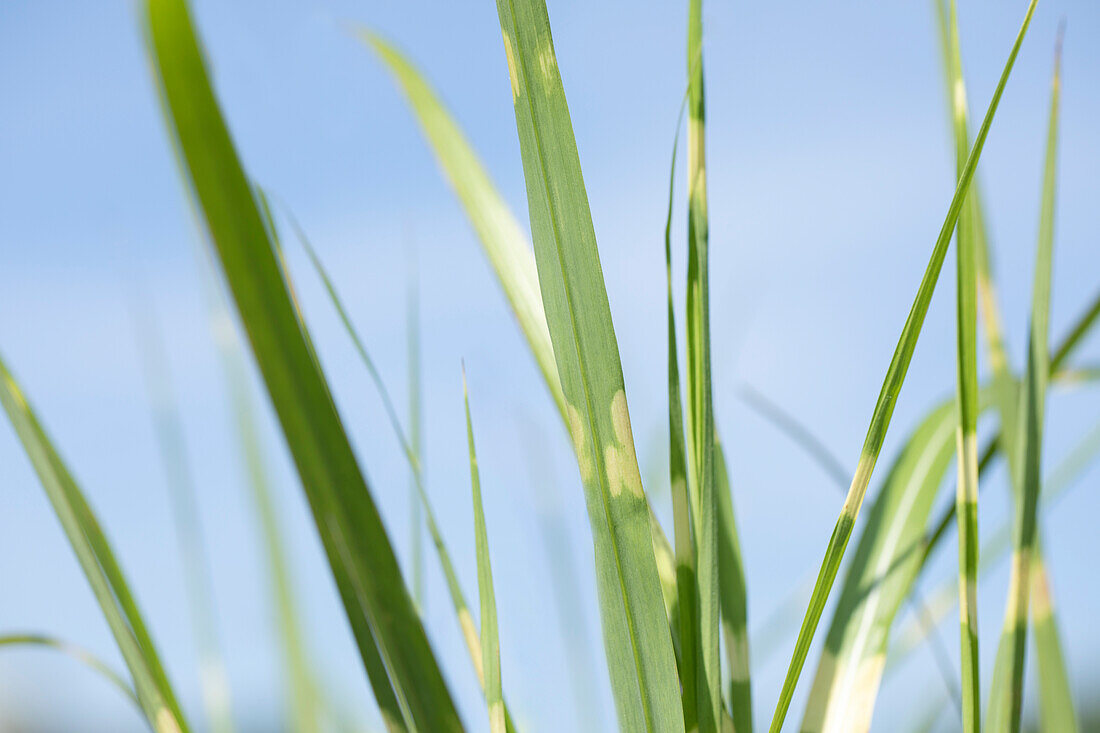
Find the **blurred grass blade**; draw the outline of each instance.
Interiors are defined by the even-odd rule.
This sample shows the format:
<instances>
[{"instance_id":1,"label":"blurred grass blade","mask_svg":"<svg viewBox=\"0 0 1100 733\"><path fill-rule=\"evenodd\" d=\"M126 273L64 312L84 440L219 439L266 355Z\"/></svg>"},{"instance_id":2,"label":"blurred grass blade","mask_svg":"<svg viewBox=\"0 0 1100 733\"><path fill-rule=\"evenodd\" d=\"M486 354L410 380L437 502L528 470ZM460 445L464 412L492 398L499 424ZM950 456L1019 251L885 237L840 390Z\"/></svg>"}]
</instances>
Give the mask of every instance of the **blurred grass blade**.
<instances>
[{"instance_id":1,"label":"blurred grass blade","mask_svg":"<svg viewBox=\"0 0 1100 733\"><path fill-rule=\"evenodd\" d=\"M637 464L618 350L575 140L553 46L546 8L543 0L498 0L497 6L508 65L526 183L540 287L593 529L604 640L621 729L629 731L682 731L684 724L676 662L650 535L650 515Z\"/></svg>"},{"instance_id":2,"label":"blurred grass blade","mask_svg":"<svg viewBox=\"0 0 1100 733\"><path fill-rule=\"evenodd\" d=\"M1041 454L1046 392L1050 362L1048 342L1057 158L1057 143L1060 83L1061 45L1059 40L1056 56L1051 95L1049 126L1043 182L1038 246L1035 263L1030 332L1025 380L1020 396L1018 438L1023 470L1015 482L1016 506L1013 556L1003 630L997 654L989 703L988 726L991 731L1016 731L1020 730L1029 606L1032 583L1031 566L1036 559L1038 530L1037 509L1041 485Z\"/></svg>"},{"instance_id":3,"label":"blurred grass blade","mask_svg":"<svg viewBox=\"0 0 1100 733\"><path fill-rule=\"evenodd\" d=\"M478 465L476 455L466 378L463 369L463 390L474 510L481 627L480 638L485 694L488 710L491 733L506 733L505 716L502 692L497 614L486 527L481 494Z\"/></svg>"},{"instance_id":4,"label":"blurred grass blade","mask_svg":"<svg viewBox=\"0 0 1100 733\"><path fill-rule=\"evenodd\" d=\"M326 383L295 313L270 237L212 91L184 0L148 0L146 5L148 41L168 120L176 138L185 174L200 205L209 232L296 465L352 627L377 696L387 694L376 672L380 658L404 717L415 730L461 731L462 725L404 581L374 501L355 458ZM383 712L389 725L400 725L389 708Z\"/></svg>"},{"instance_id":5,"label":"blurred grass blade","mask_svg":"<svg viewBox=\"0 0 1100 733\"><path fill-rule=\"evenodd\" d=\"M959 214L956 243L957 265L956 301L957 373L957 460L956 515L958 527L960 646L962 688L962 728L965 733L978 733L980 726L981 691L979 677L977 590L976 576L978 561L978 462L976 428L977 418L977 293L978 271L976 264L977 215L976 192L972 190ZM968 150L965 92L962 81L955 0L950 0L948 31L951 62L951 75L954 80L953 115L956 134L956 171L960 180L965 168ZM995 377L1003 375L1003 361L1002 369L995 368Z\"/></svg>"},{"instance_id":6,"label":"blurred grass blade","mask_svg":"<svg viewBox=\"0 0 1100 733\"><path fill-rule=\"evenodd\" d=\"M670 491L674 523L674 550L677 597L675 607L670 615L678 635L674 637L679 651L679 672L686 729L690 731L697 726L696 693L696 658L698 649L696 600L698 592L695 569L695 554L688 491L684 420L681 397L672 277L671 230L673 213L676 165L680 131L686 110L686 95L678 118L671 156L668 205L664 235L667 295L667 352L669 431L669 469Z\"/></svg>"},{"instance_id":7,"label":"blurred grass blade","mask_svg":"<svg viewBox=\"0 0 1100 733\"><path fill-rule=\"evenodd\" d=\"M534 257L523 230L494 186L479 159L435 93L411 63L396 48L374 33L362 30L361 36L385 63L406 96L444 172L460 200L495 271L563 419L567 418L566 403L562 394L539 288Z\"/></svg>"},{"instance_id":8,"label":"blurred grass blade","mask_svg":"<svg viewBox=\"0 0 1100 733\"><path fill-rule=\"evenodd\" d=\"M535 259L526 235L492 183L472 148L433 90L408 59L393 46L368 30L360 34L385 63L407 98L443 172L454 188L507 297L561 417L563 426L570 432L570 420L559 377L540 293ZM651 530L654 551L660 568L675 568L671 547L657 519L651 514ZM674 575L667 577L662 573L662 592L669 601L676 595Z\"/></svg>"},{"instance_id":9,"label":"blurred grass blade","mask_svg":"<svg viewBox=\"0 0 1100 733\"><path fill-rule=\"evenodd\" d=\"M107 664L83 647L49 635L30 633L0 635L0 647L38 647L54 650L80 663L98 674L114 686L132 703L140 714L144 715L144 710L134 691L126 680Z\"/></svg>"},{"instance_id":10,"label":"blurred grass blade","mask_svg":"<svg viewBox=\"0 0 1100 733\"><path fill-rule=\"evenodd\" d=\"M712 397L709 298L709 243L706 182L705 127L705 97L702 47L702 0L688 0L687 70L688 76L688 229L687 305L686 310L687 368L686 378L688 433L687 444L690 461L688 485L695 551L695 578L697 586L698 638L696 700L699 730L703 732L717 731L721 717L721 664L719 649L721 607L719 601L719 528L715 481L715 431ZM733 638L727 638L727 644L748 644L743 622L745 617L744 578L740 563L740 550L735 546L729 567L721 568L729 578L728 588L741 590L741 599L730 594L734 615L729 620ZM744 693L748 687L738 684L739 699L730 700L738 729L751 725L751 703ZM729 654L729 660L738 667L730 670L732 679L739 683L748 681L747 655ZM736 528L725 534L726 540L736 542Z\"/></svg>"},{"instance_id":11,"label":"blurred grass blade","mask_svg":"<svg viewBox=\"0 0 1100 733\"><path fill-rule=\"evenodd\" d=\"M0 401L37 474L97 600L133 679L135 692L148 722L156 733L186 733L188 727L148 631L110 546L85 498L46 434L4 361L0 357Z\"/></svg>"},{"instance_id":12,"label":"blurred grass blade","mask_svg":"<svg viewBox=\"0 0 1100 733\"><path fill-rule=\"evenodd\" d=\"M869 730L877 692L884 668L890 628L902 602L909 596L921 559L920 546L927 520L954 453L957 417L953 401L946 401L933 410L915 429L889 471L872 506L844 580L810 694L801 730L835 733Z\"/></svg>"},{"instance_id":13,"label":"blurred grass blade","mask_svg":"<svg viewBox=\"0 0 1100 733\"><path fill-rule=\"evenodd\" d=\"M409 291L407 302L407 343L409 442L423 481L425 472L423 442L421 430L422 406L422 391L420 346L419 275L416 267L415 254L411 256L414 264L410 266ZM415 491L415 486L410 486L410 558L413 580L412 584L414 600L423 615L425 608L422 544L422 515L421 503Z\"/></svg>"},{"instance_id":14,"label":"blurred grass blade","mask_svg":"<svg viewBox=\"0 0 1100 733\"><path fill-rule=\"evenodd\" d=\"M844 552L876 462L930 302L962 204L1003 91L1034 11L1037 0L1031 0L1019 33L1012 48L950 205L926 271L904 327L877 401L853 480L827 549L802 627L800 631L771 725L771 733L777 733L781 729L816 628L841 562Z\"/></svg>"},{"instance_id":15,"label":"blurred grass blade","mask_svg":"<svg viewBox=\"0 0 1100 733\"><path fill-rule=\"evenodd\" d=\"M150 302L134 302L133 312L139 350L142 354L157 443L169 490L173 518L182 561L192 624L198 649L200 688L212 733L230 733L234 730L228 680L217 636L216 616L208 561L204 545L195 484L191 474L178 406L172 394L170 372L161 334L152 317Z\"/></svg>"},{"instance_id":16,"label":"blurred grass blade","mask_svg":"<svg viewBox=\"0 0 1100 733\"><path fill-rule=\"evenodd\" d=\"M392 430L409 465L413 480L414 497L423 509L425 522L437 554L460 629L480 685L486 691L481 642L472 618L466 598L459 581L428 496L418 455L402 428L389 392L363 341L354 326L329 274L301 226L288 210L286 214L297 237L315 270L345 330L379 394ZM508 731L515 730L506 705L504 711Z\"/></svg>"},{"instance_id":17,"label":"blurred grass blade","mask_svg":"<svg viewBox=\"0 0 1100 733\"><path fill-rule=\"evenodd\" d=\"M294 589L286 556L287 547L276 508L256 421L255 406L250 394L243 354L222 294L210 287L211 319L214 336L228 384L235 426L244 460L246 477L259 520L259 526L274 602L288 695L288 710L293 729L299 733L315 733L320 729L321 713L318 685L303 642ZM210 275L214 274L212 269L206 268Z\"/></svg>"}]
</instances>

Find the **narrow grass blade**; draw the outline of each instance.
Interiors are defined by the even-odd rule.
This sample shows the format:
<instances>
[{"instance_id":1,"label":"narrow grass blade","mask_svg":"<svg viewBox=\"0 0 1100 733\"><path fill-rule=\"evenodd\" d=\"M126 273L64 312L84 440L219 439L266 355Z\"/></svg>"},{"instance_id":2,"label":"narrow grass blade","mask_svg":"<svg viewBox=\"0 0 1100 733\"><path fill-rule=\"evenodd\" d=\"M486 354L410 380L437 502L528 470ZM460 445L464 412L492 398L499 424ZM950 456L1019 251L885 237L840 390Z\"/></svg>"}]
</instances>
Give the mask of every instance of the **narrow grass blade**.
<instances>
[{"instance_id":1,"label":"narrow grass blade","mask_svg":"<svg viewBox=\"0 0 1100 733\"><path fill-rule=\"evenodd\" d=\"M468 389L463 370L463 388L475 523L476 552L477 558L481 629L480 642L485 683L485 694L488 710L491 733L505 733L505 714L502 692L497 614L485 520L481 495L479 473L470 413Z\"/></svg>"},{"instance_id":2,"label":"narrow grass blade","mask_svg":"<svg viewBox=\"0 0 1100 733\"><path fill-rule=\"evenodd\" d=\"M372 670L380 658L404 717L416 729L440 731L462 730L455 707L406 587L382 521L350 445L326 383L299 322L278 263L272 241L215 99L184 0L147 0L146 11L147 36L165 111L176 140L186 177L197 200L294 459L365 665Z\"/></svg>"},{"instance_id":3,"label":"narrow grass blade","mask_svg":"<svg viewBox=\"0 0 1100 733\"><path fill-rule=\"evenodd\" d=\"M1019 33L1014 44L954 194L923 279L904 327L878 399L850 489L827 549L804 622L800 631L771 725L771 733L778 733L782 726L817 625L835 578L879 453L933 293L959 213L1003 91L1034 11L1037 0L1031 0Z\"/></svg>"},{"instance_id":4,"label":"narrow grass blade","mask_svg":"<svg viewBox=\"0 0 1100 733\"><path fill-rule=\"evenodd\" d=\"M1031 614L1034 627L1034 642L1037 660L1039 684L1040 729L1044 731L1073 732L1079 730L1069 676L1057 623L1049 576L1038 540L1036 550L1030 570L1031 580Z\"/></svg>"},{"instance_id":5,"label":"narrow grass blade","mask_svg":"<svg viewBox=\"0 0 1100 733\"><path fill-rule=\"evenodd\" d=\"M964 733L979 733L981 692L979 677L978 623L976 574L978 562L978 460L976 431L977 415L977 294L978 272L976 263L977 201L976 192L972 190L959 214L956 245L957 263L956 303L957 371L957 465L956 512L958 527L960 646L962 689L962 726ZM954 127L956 131L956 169L960 179L966 166L968 147L965 93L961 84L956 3L950 0L948 28L948 44L951 49L951 75L955 82L953 100Z\"/></svg>"},{"instance_id":6,"label":"narrow grass blade","mask_svg":"<svg viewBox=\"0 0 1100 733\"><path fill-rule=\"evenodd\" d=\"M672 276L671 230L673 213L676 165L679 139L687 103L686 95L678 118L671 156L668 205L664 235L667 295L667 356L669 423L669 469L670 491L673 514L675 571L677 595L675 608L670 617L678 634L674 637L678 651L679 669L686 730L697 728L696 691L696 658L698 649L696 600L698 592L696 580L695 553L688 487L684 420L681 396Z\"/></svg>"},{"instance_id":7,"label":"narrow grass blade","mask_svg":"<svg viewBox=\"0 0 1100 733\"><path fill-rule=\"evenodd\" d=\"M410 445L423 482L424 478L424 451L421 431L422 405L422 391L420 345L419 282L415 263L410 268L410 282L407 309L408 408ZM410 487L410 558L413 580L412 584L414 600L423 613L425 606L422 547L422 513L421 504L414 487Z\"/></svg>"},{"instance_id":8,"label":"narrow grass blade","mask_svg":"<svg viewBox=\"0 0 1100 733\"><path fill-rule=\"evenodd\" d=\"M1036 513L1041 486L1041 454L1046 392L1050 362L1048 342L1057 157L1057 135L1060 94L1060 46L1059 42L1052 85L1049 126L1043 183L1038 245L1035 266L1027 367L1024 386L1021 390L1018 428L1023 470L1015 488L1017 497L1014 530L1014 550L1004 624L996 660L989 704L988 727L994 731L1016 731L1020 729L1030 592L1032 584L1031 567L1036 558L1038 530Z\"/></svg>"},{"instance_id":9,"label":"narrow grass blade","mask_svg":"<svg viewBox=\"0 0 1100 733\"><path fill-rule=\"evenodd\" d=\"M570 428L569 416L558 373L539 288L535 259L529 242L515 217L493 185L473 149L431 87L411 62L392 45L368 30L360 34L385 63L407 98L446 178L450 181L471 222L540 369L567 432ZM673 550L656 518L651 511L651 528L654 539L653 548L660 568L674 568ZM671 601L676 593L674 575L662 575L662 593Z\"/></svg>"},{"instance_id":10,"label":"narrow grass blade","mask_svg":"<svg viewBox=\"0 0 1100 733\"><path fill-rule=\"evenodd\" d=\"M4 361L0 357L0 401L57 515L115 639L133 679L135 692L148 722L156 733L186 733L189 729L134 598L99 523L76 483L45 432Z\"/></svg>"},{"instance_id":11,"label":"narrow grass blade","mask_svg":"<svg viewBox=\"0 0 1100 733\"><path fill-rule=\"evenodd\" d=\"M705 733L718 730L722 705L720 657L719 528L715 481L715 437L711 377L709 294L709 228L707 208L705 137L705 98L702 45L702 0L688 0L687 66L688 78L688 232L687 305L686 311L688 452L690 457L689 493L695 550L695 577L697 586L698 642L696 700L699 730ZM739 563L741 551L735 547L731 557L733 565L722 569L729 577L728 587L740 589L742 598L731 598L735 623L744 631L745 606L743 573ZM743 693L731 701L736 723L751 726L751 704ZM740 667L730 671L733 679L747 682L750 670ZM747 643L747 635L735 631L735 638L726 641L733 644ZM748 662L737 653L728 655L732 663ZM734 528L726 536L727 541L737 542Z\"/></svg>"},{"instance_id":12,"label":"narrow grass blade","mask_svg":"<svg viewBox=\"0 0 1100 733\"><path fill-rule=\"evenodd\" d=\"M228 680L217 636L216 617L208 560L204 545L195 486L189 466L184 435L177 404L172 394L170 373L161 335L152 318L149 303L134 303L134 318L139 349L142 353L157 442L169 489L173 517L183 565L191 618L197 645L202 698L213 733L230 733L234 730Z\"/></svg>"},{"instance_id":13,"label":"narrow grass blade","mask_svg":"<svg viewBox=\"0 0 1100 733\"><path fill-rule=\"evenodd\" d=\"M856 546L854 558L848 567L809 698L801 730L834 733L868 731L884 667L890 628L903 601L910 595L921 558L921 542L929 514L956 447L957 415L953 401L944 402L928 415L913 432L885 478Z\"/></svg>"},{"instance_id":14,"label":"narrow grass blade","mask_svg":"<svg viewBox=\"0 0 1100 733\"><path fill-rule=\"evenodd\" d=\"M33 633L0 634L0 648L27 647L37 647L54 650L80 663L98 674L123 694L134 706L139 713L144 715L144 710L133 689L126 680L106 663L83 647L49 635Z\"/></svg>"},{"instance_id":15,"label":"narrow grass blade","mask_svg":"<svg viewBox=\"0 0 1100 733\"><path fill-rule=\"evenodd\" d=\"M393 401L381 376L340 297L331 278L301 226L291 214L286 212L293 229L323 285L331 303L380 396L392 430L409 465L413 480L414 496L423 510L425 522L437 554L460 629L483 692L487 692L481 644L465 595L460 584L424 484L422 469L417 453L401 426ZM506 705L504 711L506 724L509 732L515 729Z\"/></svg>"},{"instance_id":16,"label":"narrow grass blade","mask_svg":"<svg viewBox=\"0 0 1100 733\"><path fill-rule=\"evenodd\" d=\"M541 0L498 0L497 6L508 65L525 176L540 287L593 529L604 640L621 729L626 730L683 731L683 716L676 662L650 535L650 515L637 464L618 351L576 145L553 46L545 3Z\"/></svg>"},{"instance_id":17,"label":"narrow grass blade","mask_svg":"<svg viewBox=\"0 0 1100 733\"><path fill-rule=\"evenodd\" d=\"M726 656L730 677L730 719L736 732L752 731L750 668L750 659L746 604L747 598L739 540L733 512L732 494L725 454L721 441L715 436L715 486L718 516L719 598Z\"/></svg>"}]
</instances>

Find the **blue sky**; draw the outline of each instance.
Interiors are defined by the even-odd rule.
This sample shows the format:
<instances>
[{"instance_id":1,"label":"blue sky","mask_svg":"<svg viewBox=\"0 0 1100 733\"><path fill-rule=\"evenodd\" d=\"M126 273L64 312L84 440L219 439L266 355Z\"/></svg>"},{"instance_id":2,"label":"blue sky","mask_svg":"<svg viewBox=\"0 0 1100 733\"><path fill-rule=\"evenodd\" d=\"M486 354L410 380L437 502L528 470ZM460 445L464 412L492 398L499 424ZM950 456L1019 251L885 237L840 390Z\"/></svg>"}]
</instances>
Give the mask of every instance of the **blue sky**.
<instances>
[{"instance_id":1,"label":"blue sky","mask_svg":"<svg viewBox=\"0 0 1100 733\"><path fill-rule=\"evenodd\" d=\"M369 24L408 51L449 104L520 220L527 223L522 173L494 3L196 0L193 6L232 132L252 176L291 207L321 253L395 395L404 401L407 275L415 259L421 286L428 483L462 579L471 596L477 587L458 364L467 363L498 597L505 687L514 710L536 730L568 729L575 718L561 638L531 631L536 623L558 628L538 519L548 502L563 514L605 717L597 729L612 727L593 587L590 542L579 482L550 401L472 233L393 85L347 23ZM818 468L737 399L747 383L798 415L844 462L854 465L879 386L953 190L953 165L931 3L709 3L705 7L715 389L718 421L729 451L754 627L819 563L842 499ZM200 718L195 657L163 472L158 461L130 311L137 278L163 330L196 480L237 715L270 727L280 706L278 660L259 542L208 316L197 234L156 102L134 3L5 2L0 13L0 347L106 525L193 718ZM549 2L557 51L580 149L647 487L664 516L665 357L662 236L671 137L684 83L686 9L678 3ZM1098 285L1096 172L1099 168L1100 6L1088 0L1042 0L1003 101L981 164L1007 330L1016 364L1022 364L1055 27L1066 16L1065 76L1052 327L1057 340ZM117 661L112 641L47 502L10 429L0 426L0 631L30 629L60 634ZM295 475L265 401L265 438L314 661L334 695L369 725L377 716ZM328 376L396 546L408 555L408 473L369 383L299 248L289 246L290 259ZM0 656L0 724L33 719L60 729L139 730L141 724L111 689L66 661L38 652L6 652ZM1100 591L1092 581L1099 471L1094 468L1047 519L1046 542L1076 685L1095 680L1100 635L1092 621ZM950 394L954 384L953 268L949 257L884 449L887 456L932 401ZM983 111L1024 12L1025 2L962 2L960 25L972 112ZM427 625L467 721L479 729L485 717L434 559L428 550ZM1100 414L1096 390L1054 394L1049 403L1046 466L1053 466ZM943 689L926 652L884 684L875 724L885 730L913 713L914 689L933 700ZM1004 565L985 580L979 597L985 679L991 666L1008 577ZM755 677L757 713L771 713L793 635ZM983 495L981 530L990 533L1008 514L1003 470ZM924 584L949 576L955 553L944 551ZM683 202L677 199L678 281L683 279ZM947 649L957 654L955 623L942 627ZM1100 355L1094 338L1079 353L1083 363Z\"/></svg>"}]
</instances>

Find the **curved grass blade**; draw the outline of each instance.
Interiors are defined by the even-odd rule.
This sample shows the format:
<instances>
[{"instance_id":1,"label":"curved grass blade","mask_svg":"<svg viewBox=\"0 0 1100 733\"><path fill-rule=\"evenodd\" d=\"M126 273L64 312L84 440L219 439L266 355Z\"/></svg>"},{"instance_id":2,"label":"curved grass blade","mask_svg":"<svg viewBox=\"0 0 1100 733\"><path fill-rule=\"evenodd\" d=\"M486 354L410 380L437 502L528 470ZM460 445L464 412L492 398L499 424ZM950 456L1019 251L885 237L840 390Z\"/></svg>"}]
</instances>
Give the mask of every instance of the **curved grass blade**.
<instances>
[{"instance_id":1,"label":"curved grass blade","mask_svg":"<svg viewBox=\"0 0 1100 733\"><path fill-rule=\"evenodd\" d=\"M469 404L468 387L463 369L463 390L473 498L481 625L480 642L486 702L487 702L491 733L506 733L505 714L502 692L497 614L486 527L481 494L479 474Z\"/></svg>"},{"instance_id":2,"label":"curved grass blade","mask_svg":"<svg viewBox=\"0 0 1100 733\"><path fill-rule=\"evenodd\" d=\"M930 510L954 454L957 416L953 402L947 400L930 413L914 431L891 468L873 505L846 574L808 701L801 730L834 733L869 730L884 666L890 629L902 602L909 596L921 561L921 542Z\"/></svg>"},{"instance_id":3,"label":"curved grass blade","mask_svg":"<svg viewBox=\"0 0 1100 733\"><path fill-rule=\"evenodd\" d=\"M988 728L994 731L1016 731L1020 729L1029 606L1032 582L1031 567L1036 559L1038 530L1036 513L1041 486L1041 456L1045 400L1050 364L1048 341L1057 157L1057 132L1060 95L1060 46L1059 42L1052 85L1049 126L1043 184L1039 234L1034 277L1029 345L1025 383L1021 391L1017 430L1023 469L1015 487L1017 502L1014 529L1014 549L1005 619L995 665L989 705Z\"/></svg>"},{"instance_id":4,"label":"curved grass blade","mask_svg":"<svg viewBox=\"0 0 1100 733\"><path fill-rule=\"evenodd\" d=\"M416 497L424 512L424 519L437 554L460 629L479 682L484 692L486 683L479 635L469 610L469 606L460 584L428 496L418 455L402 428L389 392L375 364L353 324L332 280L304 231L292 214L288 210L286 214L297 237L315 270L345 330L380 396L392 430L410 467ZM515 729L506 705L505 719L509 732Z\"/></svg>"},{"instance_id":5,"label":"curved grass blade","mask_svg":"<svg viewBox=\"0 0 1100 733\"><path fill-rule=\"evenodd\" d=\"M1013 46L951 202L928 266L894 354L875 408L854 477L837 524L830 540L783 686L771 725L771 733L777 733L781 728L818 622L836 575L880 450L933 293L962 204L1003 91L1034 11L1037 0L1031 0L1019 33Z\"/></svg>"},{"instance_id":6,"label":"curved grass blade","mask_svg":"<svg viewBox=\"0 0 1100 733\"><path fill-rule=\"evenodd\" d=\"M295 462L366 667L377 672L377 659L381 660L404 718L417 730L454 731L463 729L455 707L406 587L384 527L289 296L268 231L213 94L184 0L148 0L145 10L149 46L169 125L174 132L184 170L199 205ZM377 692L385 687L375 673L371 681ZM388 724L399 724L387 710Z\"/></svg>"},{"instance_id":7,"label":"curved grass blade","mask_svg":"<svg viewBox=\"0 0 1100 733\"><path fill-rule=\"evenodd\" d=\"M148 722L156 733L186 733L189 729L132 594L105 536L84 496L48 437L4 361L0 357L0 401L37 474L97 600L133 679L135 692Z\"/></svg>"},{"instance_id":8,"label":"curved grass blade","mask_svg":"<svg viewBox=\"0 0 1100 733\"><path fill-rule=\"evenodd\" d=\"M55 650L87 667L109 682L129 700L140 714L144 715L144 710L133 689L127 681L106 663L83 647L49 635L32 633L21 633L0 635L0 647L38 647Z\"/></svg>"},{"instance_id":9,"label":"curved grass blade","mask_svg":"<svg viewBox=\"0 0 1100 733\"><path fill-rule=\"evenodd\" d=\"M173 518L176 528L199 659L200 687L212 733L230 733L234 730L228 680L216 632L216 617L208 560L204 546L195 486L188 463L184 434L177 405L172 394L170 374L161 334L150 315L151 311L148 302L134 304L133 312L139 349L142 353L148 390L159 451L169 487Z\"/></svg>"},{"instance_id":10,"label":"curved grass blade","mask_svg":"<svg viewBox=\"0 0 1100 733\"><path fill-rule=\"evenodd\" d=\"M545 3L541 0L498 0L497 6L508 65L527 190L540 287L593 530L605 646L621 729L632 731L683 731L683 715L675 657L650 535L650 515L637 464L618 351L576 145L553 46Z\"/></svg>"},{"instance_id":11,"label":"curved grass blade","mask_svg":"<svg viewBox=\"0 0 1100 733\"><path fill-rule=\"evenodd\" d=\"M702 46L702 0L688 0L687 66L688 78L688 232L687 305L686 309L688 450L690 462L688 487L695 549L695 578L697 589L698 639L696 701L699 731L718 731L721 707L721 678L719 648L719 628L721 612L719 601L718 510L715 483L715 437L711 377L709 296L709 242L706 183L705 138L705 99ZM744 587L744 579L739 564L725 569L734 584ZM732 700L734 712L743 718L750 705L746 699ZM748 669L730 670L734 679L747 680ZM742 597L735 615L741 619L746 614ZM745 641L747 637L741 632L735 641ZM734 663L739 661L736 655L730 655Z\"/></svg>"},{"instance_id":12,"label":"curved grass blade","mask_svg":"<svg viewBox=\"0 0 1100 733\"><path fill-rule=\"evenodd\" d=\"M959 215L956 244L957 264L956 306L957 366L957 462L956 515L958 524L959 602L962 693L962 729L967 733L978 733L980 726L981 691L979 677L978 623L976 574L978 562L978 460L976 431L977 423L977 292L978 274L976 250L979 226L976 191L971 191ZM966 164L968 145L965 93L962 81L955 0L950 0L948 31L951 76L954 81L953 113L956 142L956 171L960 179ZM994 366L995 378L1003 377L1004 366ZM992 351L996 354L1000 344L990 339ZM986 317L991 330L998 328Z\"/></svg>"}]
</instances>

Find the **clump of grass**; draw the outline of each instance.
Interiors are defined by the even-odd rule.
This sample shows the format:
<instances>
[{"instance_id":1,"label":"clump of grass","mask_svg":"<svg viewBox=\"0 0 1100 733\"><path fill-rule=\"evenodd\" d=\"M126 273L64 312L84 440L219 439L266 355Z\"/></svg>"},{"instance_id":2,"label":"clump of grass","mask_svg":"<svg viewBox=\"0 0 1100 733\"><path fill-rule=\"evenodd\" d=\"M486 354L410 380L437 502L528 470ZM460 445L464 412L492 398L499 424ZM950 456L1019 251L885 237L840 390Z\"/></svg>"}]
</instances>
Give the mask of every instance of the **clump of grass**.
<instances>
[{"instance_id":1,"label":"clump of grass","mask_svg":"<svg viewBox=\"0 0 1100 733\"><path fill-rule=\"evenodd\" d=\"M620 728L625 731L752 731L753 724L746 588L729 472L715 417L711 367L705 89L702 0L687 0L686 94L673 150L665 233L669 470L673 515L672 542L655 518L639 469L622 368L577 148L544 0L496 0L525 179L531 242L434 90L396 47L367 30L361 34L402 88L446 177L451 181L514 313L572 445L590 523L605 654ZM870 727L893 636L911 645L935 631L935 619L958 600L961 627L959 718L964 731L981 730L976 597L982 571L1009 543L979 544L977 502L985 471L998 453L1006 457L1014 490L1013 563L1006 615L985 721L988 730L1020 730L1028 627L1034 625L1042 726L1049 731L1078 729L1038 531L1039 504L1053 498L1053 478L1042 497L1041 464L1045 396L1049 383L1095 380L1096 370L1070 368L1067 360L1100 318L1100 295L1090 303L1059 345L1048 350L1061 60L1055 66L1026 372L1012 374L993 280L988 232L975 179L982 150L1038 1L1031 0L977 134L970 140L955 3L936 0L957 167L955 190L883 382L852 479L797 421L750 392L749 400L848 487L812 591L771 720L770 731L781 730L862 508L951 240L956 242L957 397L929 406L875 492L846 568L800 728L806 731L864 731ZM426 490L420 437L418 318L409 316L410 414L406 433L379 372L313 245L284 206L284 212L377 390L410 473L414 520L411 583L406 583L367 480L350 446L287 268L269 199L244 170L221 112L185 0L144 0L144 24L157 85L184 179L207 233L209 259L224 280L291 454L383 721L389 731L458 731L466 729L424 628L419 531L421 514L435 549L493 733L519 730L505 702L491 558L464 371L463 386L477 565L479 622L475 622ZM122 653L130 681L76 647L33 633L0 636L0 646L30 644L58 649L89 665L131 697L156 733L190 730L141 614L97 519L9 371L0 360L0 401L43 484ZM236 347L222 340L245 455L271 570L296 731L320 730L334 715L308 660ZM681 376L673 280L673 212L680 128L687 113L686 360ZM958 585L925 604L916 584L955 520L958 528ZM176 486L186 552L203 554L188 486ZM953 456L959 469L954 503L934 521L930 515ZM983 409L998 414L999 435L978 452L977 419ZM165 413L163 446L170 462L183 453L178 429ZM894 634L899 609L908 601L916 610L918 632ZM984 332L992 375L978 379L978 323ZM201 617L209 616L199 564L191 594ZM1097 453L1095 440L1072 455L1075 467ZM222 731L231 728L227 707L210 713Z\"/></svg>"}]
</instances>

